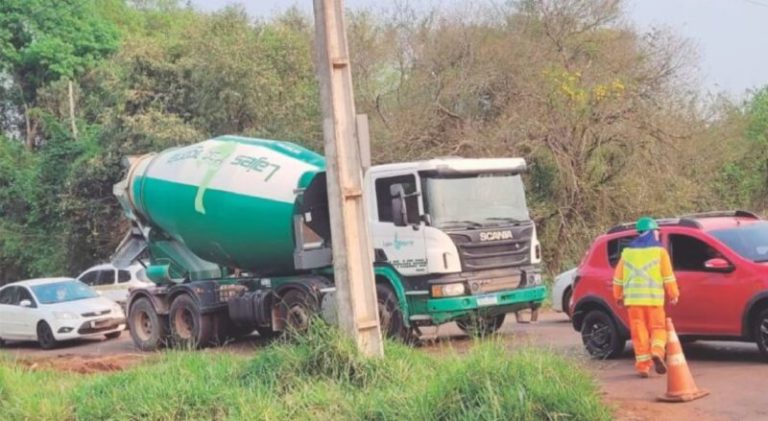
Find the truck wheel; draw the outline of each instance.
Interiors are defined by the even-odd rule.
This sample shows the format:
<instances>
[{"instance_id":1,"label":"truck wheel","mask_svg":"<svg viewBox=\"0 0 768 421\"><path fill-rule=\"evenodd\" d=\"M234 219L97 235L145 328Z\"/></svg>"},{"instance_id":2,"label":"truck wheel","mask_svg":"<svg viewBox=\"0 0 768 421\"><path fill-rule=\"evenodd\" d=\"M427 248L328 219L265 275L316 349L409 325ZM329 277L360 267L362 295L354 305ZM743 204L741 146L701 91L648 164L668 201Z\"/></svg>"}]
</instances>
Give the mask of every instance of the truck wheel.
<instances>
[{"instance_id":1,"label":"truck wheel","mask_svg":"<svg viewBox=\"0 0 768 421\"><path fill-rule=\"evenodd\" d=\"M49 325L44 321L38 322L37 331L37 335L38 341L42 349L49 350L54 348L57 346L57 342Z\"/></svg>"},{"instance_id":2,"label":"truck wheel","mask_svg":"<svg viewBox=\"0 0 768 421\"><path fill-rule=\"evenodd\" d=\"M376 284L378 310L381 332L387 337L395 339L402 340L407 342L410 338L410 330L406 328L403 318L403 314L400 308L396 295L392 289L386 285Z\"/></svg>"},{"instance_id":3,"label":"truck wheel","mask_svg":"<svg viewBox=\"0 0 768 421\"><path fill-rule=\"evenodd\" d=\"M158 314L149 299L145 298L139 298L131 305L128 315L128 324L131 337L135 345L142 351L154 351L163 347L168 334L166 325Z\"/></svg>"},{"instance_id":4,"label":"truck wheel","mask_svg":"<svg viewBox=\"0 0 768 421\"><path fill-rule=\"evenodd\" d=\"M457 320L456 322L458 327L464 332L471 336L478 336L480 337L489 335L495 333L502 325L505 319L506 314L500 314L500 315L488 317L486 316L476 316Z\"/></svg>"},{"instance_id":5,"label":"truck wheel","mask_svg":"<svg viewBox=\"0 0 768 421\"><path fill-rule=\"evenodd\" d=\"M183 294L174 299L171 305L169 315L171 332L171 336L174 346L178 348L195 348L211 344L213 338L214 328L214 324L211 316L202 314L196 302L189 295Z\"/></svg>"},{"instance_id":6,"label":"truck wheel","mask_svg":"<svg viewBox=\"0 0 768 421\"><path fill-rule=\"evenodd\" d=\"M583 322L581 330L582 341L588 353L594 358L603 359L616 358L623 352L624 346L624 342L620 337L616 325L610 316L604 310L593 310L586 315Z\"/></svg>"},{"instance_id":7,"label":"truck wheel","mask_svg":"<svg viewBox=\"0 0 768 421\"><path fill-rule=\"evenodd\" d=\"M759 315L754 325L753 329L753 335L755 339L759 349L764 359L768 360L768 309L764 309Z\"/></svg>"},{"instance_id":8,"label":"truck wheel","mask_svg":"<svg viewBox=\"0 0 768 421\"><path fill-rule=\"evenodd\" d=\"M295 289L290 289L281 296L280 303L280 316L283 320L285 331L302 332L308 329L312 317L318 314L318 307L315 299L303 290Z\"/></svg>"}]
</instances>

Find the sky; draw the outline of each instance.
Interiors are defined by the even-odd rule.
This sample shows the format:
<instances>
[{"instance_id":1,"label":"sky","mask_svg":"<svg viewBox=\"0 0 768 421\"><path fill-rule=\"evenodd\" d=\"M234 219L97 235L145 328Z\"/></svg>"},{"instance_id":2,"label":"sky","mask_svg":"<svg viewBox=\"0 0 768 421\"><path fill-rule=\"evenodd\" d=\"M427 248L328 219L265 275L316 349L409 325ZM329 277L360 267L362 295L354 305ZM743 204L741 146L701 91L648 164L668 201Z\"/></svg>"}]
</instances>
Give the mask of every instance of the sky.
<instances>
[{"instance_id":1,"label":"sky","mask_svg":"<svg viewBox=\"0 0 768 421\"><path fill-rule=\"evenodd\" d=\"M690 41L696 50L699 60L697 77L701 80L703 92L725 92L734 98L742 97L747 90L768 85L768 0L625 0L626 18L642 31L647 31L653 28L667 28ZM191 0L192 4L199 10L213 11L231 4L242 4L253 17L267 17L295 5L308 12L312 11L312 0ZM345 0L345 7L352 9L369 8L376 9L392 0ZM411 0L410 4L427 9L431 6L446 7L466 3L460 0Z\"/></svg>"}]
</instances>

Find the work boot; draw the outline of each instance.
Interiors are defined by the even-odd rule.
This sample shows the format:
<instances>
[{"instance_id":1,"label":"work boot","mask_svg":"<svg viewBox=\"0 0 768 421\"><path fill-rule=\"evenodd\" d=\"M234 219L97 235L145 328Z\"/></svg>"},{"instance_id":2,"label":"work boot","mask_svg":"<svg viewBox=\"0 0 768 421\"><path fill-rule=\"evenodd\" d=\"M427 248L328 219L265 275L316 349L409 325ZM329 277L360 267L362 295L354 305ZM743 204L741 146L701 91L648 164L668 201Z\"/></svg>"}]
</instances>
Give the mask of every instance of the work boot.
<instances>
[{"instance_id":1,"label":"work boot","mask_svg":"<svg viewBox=\"0 0 768 421\"><path fill-rule=\"evenodd\" d=\"M652 354L652 359L656 373L660 374L661 375L666 374L667 370L667 367L664 361L663 357L657 354Z\"/></svg>"}]
</instances>

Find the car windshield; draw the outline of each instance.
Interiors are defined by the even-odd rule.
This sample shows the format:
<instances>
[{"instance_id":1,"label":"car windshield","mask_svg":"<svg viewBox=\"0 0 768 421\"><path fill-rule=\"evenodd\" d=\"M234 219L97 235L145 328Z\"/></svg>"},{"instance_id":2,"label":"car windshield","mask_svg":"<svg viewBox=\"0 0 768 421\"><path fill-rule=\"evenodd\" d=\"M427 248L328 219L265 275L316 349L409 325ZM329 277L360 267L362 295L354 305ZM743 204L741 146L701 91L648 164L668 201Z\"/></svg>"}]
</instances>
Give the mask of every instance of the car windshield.
<instances>
[{"instance_id":1,"label":"car windshield","mask_svg":"<svg viewBox=\"0 0 768 421\"><path fill-rule=\"evenodd\" d=\"M526 221L530 220L522 180L520 174L483 174L468 176L456 176L424 177L425 210L430 216L433 226L443 228L450 225L481 226L498 225L504 223Z\"/></svg>"},{"instance_id":2,"label":"car windshield","mask_svg":"<svg viewBox=\"0 0 768 421\"><path fill-rule=\"evenodd\" d=\"M733 228L710 231L713 236L720 240L737 253L750 260L758 262L768 262L768 222L760 222Z\"/></svg>"},{"instance_id":3,"label":"car windshield","mask_svg":"<svg viewBox=\"0 0 768 421\"><path fill-rule=\"evenodd\" d=\"M32 290L41 304L52 304L79 300L98 297L97 293L89 287L81 282L76 280L67 280L65 281L55 282L47 284L32 286Z\"/></svg>"}]
</instances>

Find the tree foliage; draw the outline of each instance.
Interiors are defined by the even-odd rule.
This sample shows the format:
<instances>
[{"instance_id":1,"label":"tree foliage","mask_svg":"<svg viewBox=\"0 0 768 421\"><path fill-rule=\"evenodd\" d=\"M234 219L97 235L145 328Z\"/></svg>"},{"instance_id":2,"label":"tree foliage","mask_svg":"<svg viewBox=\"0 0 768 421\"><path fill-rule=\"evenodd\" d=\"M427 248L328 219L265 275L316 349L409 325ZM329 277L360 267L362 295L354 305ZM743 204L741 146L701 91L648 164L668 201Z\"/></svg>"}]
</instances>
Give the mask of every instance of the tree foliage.
<instances>
[{"instance_id":1,"label":"tree foliage","mask_svg":"<svg viewBox=\"0 0 768 421\"><path fill-rule=\"evenodd\" d=\"M661 216L720 208L746 207L762 212L768 202L768 87L753 93L742 103L698 96L692 71L696 58L686 42L663 30L643 33L625 23L620 0L527 0L500 5L418 13L400 4L382 12L358 11L347 16L358 111L370 116L374 162L389 162L453 155L479 157L524 156L532 166L525 182L550 272L577 263L593 237L615 223L633 219L642 214ZM122 157L197 142L212 135L239 134L296 141L320 151L322 143L321 116L313 63L312 19L293 9L268 20L252 20L240 6L205 14L170 0L103 0L31 1L8 0L0 4L0 196L0 279L10 280L39 275L72 274L107 257L125 232L125 224L112 193L112 185L122 177ZM65 80L74 81L78 140L69 131L69 99ZM35 123L36 150L25 149L23 115Z\"/></svg>"}]
</instances>

